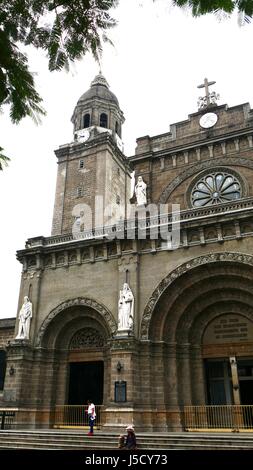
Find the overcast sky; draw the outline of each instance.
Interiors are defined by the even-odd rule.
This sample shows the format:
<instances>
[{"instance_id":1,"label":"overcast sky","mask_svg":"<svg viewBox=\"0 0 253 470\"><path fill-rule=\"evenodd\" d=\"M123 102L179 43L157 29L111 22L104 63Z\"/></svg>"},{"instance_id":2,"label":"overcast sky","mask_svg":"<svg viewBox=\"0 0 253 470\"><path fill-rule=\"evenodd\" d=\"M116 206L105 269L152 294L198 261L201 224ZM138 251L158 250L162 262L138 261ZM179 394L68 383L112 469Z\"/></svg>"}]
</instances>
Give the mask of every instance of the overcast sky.
<instances>
[{"instance_id":1,"label":"overcast sky","mask_svg":"<svg viewBox=\"0 0 253 470\"><path fill-rule=\"evenodd\" d=\"M189 114L197 111L197 101L200 91L196 88L206 77L217 82L213 89L221 95L220 104L226 103L231 106L246 102L253 104L253 68L252 63L253 23L239 28L236 15L228 21L219 22L212 14L197 20L179 9L168 7L168 0L142 0L122 0L115 14L120 24L110 33L115 45L105 47L102 65L102 70L112 90L118 98L126 119L123 129L123 138L126 156L133 155L137 137L145 135L156 135L168 131L171 123L186 119ZM98 72L98 67L89 55L73 66L70 73L61 72L48 73L46 56L30 48L29 53L31 68L36 74L37 87L43 99L47 114L38 128L30 119L25 119L17 127L10 123L7 107L0 117L0 145L12 159L9 167L0 173L1 227L0 238L1 244L0 285L1 300L0 317L15 317L17 311L21 266L15 259L16 249L23 249L27 238L41 235L50 236L57 167L54 151L58 146L72 141L72 126L70 119L77 100L89 87L92 80Z\"/></svg>"}]
</instances>

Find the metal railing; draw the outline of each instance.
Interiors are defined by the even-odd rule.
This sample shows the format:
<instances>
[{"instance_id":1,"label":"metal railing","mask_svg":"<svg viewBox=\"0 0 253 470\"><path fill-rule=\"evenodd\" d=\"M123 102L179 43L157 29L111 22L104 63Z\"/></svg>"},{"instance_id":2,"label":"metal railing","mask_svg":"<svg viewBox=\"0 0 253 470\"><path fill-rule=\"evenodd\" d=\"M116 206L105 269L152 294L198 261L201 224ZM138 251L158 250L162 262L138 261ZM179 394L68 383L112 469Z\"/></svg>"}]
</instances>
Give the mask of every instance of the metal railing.
<instances>
[{"instance_id":1,"label":"metal railing","mask_svg":"<svg viewBox=\"0 0 253 470\"><path fill-rule=\"evenodd\" d=\"M195 430L204 430L208 429L237 431L244 430L253 430L253 405L202 405L198 406L184 406L184 427L186 431Z\"/></svg>"},{"instance_id":2,"label":"metal railing","mask_svg":"<svg viewBox=\"0 0 253 470\"><path fill-rule=\"evenodd\" d=\"M16 409L0 408L0 428L1 430L6 429L10 429L14 427L16 423L15 424L16 418L16 413L18 410Z\"/></svg>"},{"instance_id":3,"label":"metal railing","mask_svg":"<svg viewBox=\"0 0 253 470\"><path fill-rule=\"evenodd\" d=\"M55 410L54 427L87 427L89 426L87 410L87 406L81 405L64 405L62 406L56 406ZM96 418L94 424L94 428L100 428L102 423L102 415L103 405L95 407L96 414Z\"/></svg>"},{"instance_id":4,"label":"metal railing","mask_svg":"<svg viewBox=\"0 0 253 470\"><path fill-rule=\"evenodd\" d=\"M34 427L42 428L43 427L51 427L54 420L54 412L49 409L22 408L8 408L0 407L0 430L13 429L24 429Z\"/></svg>"}]
</instances>

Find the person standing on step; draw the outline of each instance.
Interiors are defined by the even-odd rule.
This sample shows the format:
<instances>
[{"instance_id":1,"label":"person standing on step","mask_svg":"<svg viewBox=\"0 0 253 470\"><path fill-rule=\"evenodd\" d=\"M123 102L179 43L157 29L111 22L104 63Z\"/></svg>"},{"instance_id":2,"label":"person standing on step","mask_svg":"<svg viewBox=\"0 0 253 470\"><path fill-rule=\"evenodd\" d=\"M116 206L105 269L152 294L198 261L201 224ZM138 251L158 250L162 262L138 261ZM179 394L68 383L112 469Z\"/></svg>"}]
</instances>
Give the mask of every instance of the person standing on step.
<instances>
[{"instance_id":1,"label":"person standing on step","mask_svg":"<svg viewBox=\"0 0 253 470\"><path fill-rule=\"evenodd\" d=\"M88 433L88 435L92 436L93 435L93 431L94 423L96 416L95 407L94 403L90 400L87 401L88 407L88 411L87 409L89 425L90 429Z\"/></svg>"}]
</instances>

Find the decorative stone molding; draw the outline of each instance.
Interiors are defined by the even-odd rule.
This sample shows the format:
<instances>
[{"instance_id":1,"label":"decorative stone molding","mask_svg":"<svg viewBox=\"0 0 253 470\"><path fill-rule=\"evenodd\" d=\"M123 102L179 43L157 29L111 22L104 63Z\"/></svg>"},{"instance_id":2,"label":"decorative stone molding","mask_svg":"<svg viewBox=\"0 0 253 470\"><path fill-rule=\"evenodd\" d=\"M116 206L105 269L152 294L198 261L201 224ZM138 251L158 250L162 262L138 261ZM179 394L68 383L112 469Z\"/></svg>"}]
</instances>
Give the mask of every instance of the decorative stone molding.
<instances>
[{"instance_id":1,"label":"decorative stone molding","mask_svg":"<svg viewBox=\"0 0 253 470\"><path fill-rule=\"evenodd\" d=\"M130 255L126 255L119 258L118 262L118 266L119 272L125 272L126 270L135 272L134 271L137 269L138 262L139 264L139 259L138 255L134 254Z\"/></svg>"},{"instance_id":2,"label":"decorative stone molding","mask_svg":"<svg viewBox=\"0 0 253 470\"><path fill-rule=\"evenodd\" d=\"M15 347L18 349L29 346L30 348L31 346L30 341L27 339L17 339L13 338L15 339L8 341L7 348L7 349L11 346L12 348Z\"/></svg>"},{"instance_id":3,"label":"decorative stone molding","mask_svg":"<svg viewBox=\"0 0 253 470\"><path fill-rule=\"evenodd\" d=\"M92 299L86 298L77 298L75 299L71 299L64 302L59 305L54 309L48 315L43 322L38 332L35 342L35 346L41 346L42 340L45 333L50 323L58 314L67 309L74 306L81 306L88 307L97 311L105 320L110 330L112 337L116 333L117 329L117 323L110 311L96 301Z\"/></svg>"},{"instance_id":4,"label":"decorative stone molding","mask_svg":"<svg viewBox=\"0 0 253 470\"><path fill-rule=\"evenodd\" d=\"M184 181L188 178L198 173L203 170L211 169L215 166L217 167L224 166L228 169L229 165L243 166L249 168L253 170L253 160L246 158L240 158L236 157L219 157L211 160L207 160L199 163L196 163L190 167L181 172L178 176L171 181L163 191L160 197L158 203L165 204L173 191Z\"/></svg>"},{"instance_id":5,"label":"decorative stone molding","mask_svg":"<svg viewBox=\"0 0 253 470\"><path fill-rule=\"evenodd\" d=\"M157 303L159 299L165 290L178 278L182 275L191 270L199 266L211 263L224 262L229 262L246 264L252 266L253 266L253 256L238 253L230 252L226 252L222 253L214 253L201 256L193 259L179 266L165 277L159 284L154 291L149 300L144 310L142 319L140 335L141 339L148 339L150 321L154 310Z\"/></svg>"},{"instance_id":6,"label":"decorative stone molding","mask_svg":"<svg viewBox=\"0 0 253 470\"><path fill-rule=\"evenodd\" d=\"M78 350L88 348L103 348L105 344L105 340L104 338L96 329L92 328L82 328L84 329L78 331L72 338L71 340L69 349L72 350Z\"/></svg>"},{"instance_id":7,"label":"decorative stone molding","mask_svg":"<svg viewBox=\"0 0 253 470\"><path fill-rule=\"evenodd\" d=\"M135 351L136 353L137 344L138 346L138 341L133 337L125 337L119 338L115 337L111 343L111 349L112 351L117 350L128 351L126 352Z\"/></svg>"},{"instance_id":8,"label":"decorative stone molding","mask_svg":"<svg viewBox=\"0 0 253 470\"><path fill-rule=\"evenodd\" d=\"M23 276L23 279L33 279L36 273L34 272L25 272Z\"/></svg>"}]
</instances>

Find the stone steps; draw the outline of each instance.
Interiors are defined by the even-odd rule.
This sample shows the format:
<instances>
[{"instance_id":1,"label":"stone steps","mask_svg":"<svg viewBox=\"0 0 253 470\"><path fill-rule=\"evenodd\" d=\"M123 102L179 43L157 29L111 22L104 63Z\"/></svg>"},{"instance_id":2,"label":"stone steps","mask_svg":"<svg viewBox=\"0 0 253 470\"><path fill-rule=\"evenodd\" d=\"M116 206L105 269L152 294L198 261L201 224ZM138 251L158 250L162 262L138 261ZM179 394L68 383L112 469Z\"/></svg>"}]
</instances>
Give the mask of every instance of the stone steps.
<instances>
[{"instance_id":1,"label":"stone steps","mask_svg":"<svg viewBox=\"0 0 253 470\"><path fill-rule=\"evenodd\" d=\"M75 431L33 430L5 430L0 432L0 449L63 449L67 450L98 449L117 449L118 438L118 434L114 433L97 432L94 436L87 436L86 432ZM253 434L249 433L238 434L228 433L223 434L219 433L199 433L137 433L137 441L138 449L162 450L170 449L221 450L232 450L253 449Z\"/></svg>"},{"instance_id":2,"label":"stone steps","mask_svg":"<svg viewBox=\"0 0 253 470\"><path fill-rule=\"evenodd\" d=\"M111 446L106 445L103 442L99 443L84 442L80 444L72 443L58 443L60 442L43 443L38 441L22 440L13 442L9 441L2 441L0 444L0 449L12 449L16 448L25 449L41 449L68 450L81 450L85 449L89 450L93 449L108 450L116 450L117 446L109 445ZM244 450L248 448L248 447L240 445L213 444L189 443L168 443L166 444L146 445L142 445L138 444L138 449L147 449L151 450L153 449L160 450L169 449L180 450L184 449L185 450L189 449L190 450L194 449L199 450Z\"/></svg>"},{"instance_id":3,"label":"stone steps","mask_svg":"<svg viewBox=\"0 0 253 470\"><path fill-rule=\"evenodd\" d=\"M62 444L52 443L53 444L45 443L46 444L26 441L22 442L17 443L13 443L9 442L5 443L0 443L0 449L30 449L53 450L117 450L117 446L105 446L102 442L101 445L95 444L88 444L84 443L81 445ZM239 445L229 446L223 445L191 444L183 443L181 444L173 444L149 446L143 446L138 445L138 450L245 450L250 448L243 446Z\"/></svg>"}]
</instances>

